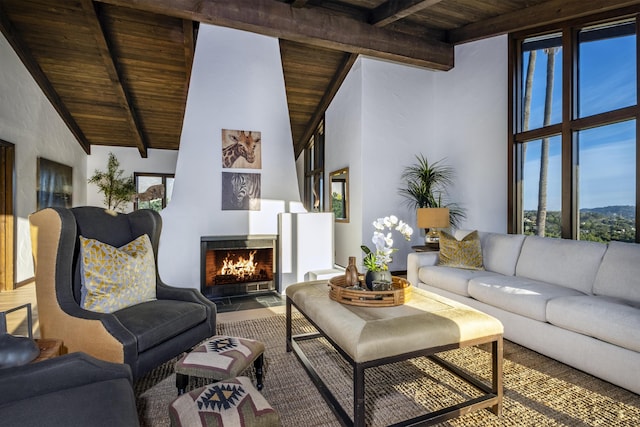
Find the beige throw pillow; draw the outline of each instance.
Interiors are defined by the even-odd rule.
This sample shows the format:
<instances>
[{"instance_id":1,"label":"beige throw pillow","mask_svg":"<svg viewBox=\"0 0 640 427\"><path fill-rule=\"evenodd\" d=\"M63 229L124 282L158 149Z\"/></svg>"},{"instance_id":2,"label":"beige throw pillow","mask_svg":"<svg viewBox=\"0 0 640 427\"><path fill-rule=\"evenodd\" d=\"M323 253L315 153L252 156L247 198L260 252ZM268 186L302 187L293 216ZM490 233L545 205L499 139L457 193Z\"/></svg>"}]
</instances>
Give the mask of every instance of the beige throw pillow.
<instances>
[{"instance_id":1,"label":"beige throw pillow","mask_svg":"<svg viewBox=\"0 0 640 427\"><path fill-rule=\"evenodd\" d=\"M465 236L462 240L458 240L446 232L441 231L440 234L439 244L440 248L439 253L439 265L444 266L476 270L484 270L483 264L482 251L479 236L477 230Z\"/></svg>"}]
</instances>

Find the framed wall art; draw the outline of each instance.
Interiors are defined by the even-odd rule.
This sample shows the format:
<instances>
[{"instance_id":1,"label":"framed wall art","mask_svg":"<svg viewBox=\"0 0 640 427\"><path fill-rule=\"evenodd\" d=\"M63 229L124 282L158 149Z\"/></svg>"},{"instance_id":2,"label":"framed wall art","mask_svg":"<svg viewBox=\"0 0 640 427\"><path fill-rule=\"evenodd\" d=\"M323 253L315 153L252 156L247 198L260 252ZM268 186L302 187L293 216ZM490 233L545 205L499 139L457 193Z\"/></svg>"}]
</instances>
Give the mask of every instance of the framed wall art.
<instances>
[{"instance_id":1,"label":"framed wall art","mask_svg":"<svg viewBox=\"0 0 640 427\"><path fill-rule=\"evenodd\" d=\"M70 208L72 205L73 185L73 171L72 167L40 157L37 158L37 209L39 210L48 207L61 207Z\"/></svg>"},{"instance_id":2,"label":"framed wall art","mask_svg":"<svg viewBox=\"0 0 640 427\"><path fill-rule=\"evenodd\" d=\"M261 204L261 175L256 173L248 173L222 172L222 210L260 210Z\"/></svg>"},{"instance_id":3,"label":"framed wall art","mask_svg":"<svg viewBox=\"0 0 640 427\"><path fill-rule=\"evenodd\" d=\"M255 131L234 130L222 129L222 164L223 168L261 169L261 132Z\"/></svg>"}]
</instances>

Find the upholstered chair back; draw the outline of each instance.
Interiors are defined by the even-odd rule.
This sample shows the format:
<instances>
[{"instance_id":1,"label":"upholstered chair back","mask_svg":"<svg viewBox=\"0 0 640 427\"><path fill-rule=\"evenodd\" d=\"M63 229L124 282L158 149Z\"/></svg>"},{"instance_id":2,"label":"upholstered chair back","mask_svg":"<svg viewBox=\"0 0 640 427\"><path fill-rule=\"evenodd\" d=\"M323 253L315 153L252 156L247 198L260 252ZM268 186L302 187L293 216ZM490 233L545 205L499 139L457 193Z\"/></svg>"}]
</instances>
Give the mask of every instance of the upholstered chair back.
<instances>
[{"instance_id":1,"label":"upholstered chair back","mask_svg":"<svg viewBox=\"0 0 640 427\"><path fill-rule=\"evenodd\" d=\"M79 304L81 296L81 264L79 236L97 240L115 247L120 247L144 234L148 235L153 246L154 258L157 259L158 243L162 224L160 215L156 212L151 210L139 210L128 214L118 213L97 207L88 207L84 206L73 208L68 210L73 217L75 225L75 230L69 227L65 232L74 234L72 252L67 253L72 264L73 277L72 284L73 299Z\"/></svg>"}]
</instances>

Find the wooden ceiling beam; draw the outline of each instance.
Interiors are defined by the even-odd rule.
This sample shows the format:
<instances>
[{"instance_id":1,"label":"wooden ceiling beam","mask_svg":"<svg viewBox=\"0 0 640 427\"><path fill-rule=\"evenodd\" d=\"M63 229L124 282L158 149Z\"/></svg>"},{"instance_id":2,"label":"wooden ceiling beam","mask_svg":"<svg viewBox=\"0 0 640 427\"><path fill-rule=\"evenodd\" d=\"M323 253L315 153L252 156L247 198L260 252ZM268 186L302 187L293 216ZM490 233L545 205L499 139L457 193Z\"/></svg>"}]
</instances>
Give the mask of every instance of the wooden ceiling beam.
<instances>
[{"instance_id":1,"label":"wooden ceiling beam","mask_svg":"<svg viewBox=\"0 0 640 427\"><path fill-rule=\"evenodd\" d=\"M298 141L294 141L294 155L296 159L302 153L323 117L325 112L347 75L349 71L358 58L358 54L345 54L345 58L338 68L327 88L322 98L316 107L313 114L308 122L304 132L302 136Z\"/></svg>"},{"instance_id":2,"label":"wooden ceiling beam","mask_svg":"<svg viewBox=\"0 0 640 427\"><path fill-rule=\"evenodd\" d=\"M80 0L81 6L86 18L86 22L90 31L93 35L106 70L113 85L114 91L118 99L118 103L125 115L133 136L133 140L142 158L147 158L148 140L144 132L129 93L122 83L123 80L121 71L115 62L113 53L109 43L105 35L105 28L95 4L90 0Z\"/></svg>"},{"instance_id":3,"label":"wooden ceiling beam","mask_svg":"<svg viewBox=\"0 0 640 427\"><path fill-rule=\"evenodd\" d=\"M49 80L19 35L17 31L8 19L7 14L0 3L0 30L8 41L11 46L54 108L58 113L80 145L87 155L91 153L90 144L77 123L65 105Z\"/></svg>"},{"instance_id":4,"label":"wooden ceiling beam","mask_svg":"<svg viewBox=\"0 0 640 427\"><path fill-rule=\"evenodd\" d=\"M195 49L198 23L190 20L183 20L184 45L185 59L185 75L182 99L185 101L182 110L182 116L180 120L180 126L184 125L184 116L186 109L186 100L187 100L190 83L193 63L195 55ZM181 129L179 134L181 136Z\"/></svg>"},{"instance_id":5,"label":"wooden ceiling beam","mask_svg":"<svg viewBox=\"0 0 640 427\"><path fill-rule=\"evenodd\" d=\"M294 8L290 4L272 0L133 0L97 0L101 2L123 7L133 8L205 23L244 30L273 37L305 43L315 46L369 56L437 70L450 70L453 66L453 47L447 43L376 27L364 22L351 18L324 11L319 8Z\"/></svg>"},{"instance_id":6,"label":"wooden ceiling beam","mask_svg":"<svg viewBox=\"0 0 640 427\"><path fill-rule=\"evenodd\" d=\"M552 0L492 18L467 25L450 31L448 39L453 45L477 40L488 37L520 31L600 13L635 5L640 5L640 0Z\"/></svg>"},{"instance_id":7,"label":"wooden ceiling beam","mask_svg":"<svg viewBox=\"0 0 640 427\"><path fill-rule=\"evenodd\" d=\"M443 0L390 0L375 8L371 13L370 23L375 26L382 27L407 17L426 8L435 5Z\"/></svg>"}]
</instances>

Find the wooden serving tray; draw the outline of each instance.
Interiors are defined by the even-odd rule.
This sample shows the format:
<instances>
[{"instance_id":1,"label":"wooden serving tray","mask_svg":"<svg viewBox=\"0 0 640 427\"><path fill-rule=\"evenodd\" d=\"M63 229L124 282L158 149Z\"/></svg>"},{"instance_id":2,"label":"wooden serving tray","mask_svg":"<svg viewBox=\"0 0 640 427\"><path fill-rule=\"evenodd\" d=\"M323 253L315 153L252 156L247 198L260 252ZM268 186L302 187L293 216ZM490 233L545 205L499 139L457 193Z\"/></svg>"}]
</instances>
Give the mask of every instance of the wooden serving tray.
<instances>
[{"instance_id":1,"label":"wooden serving tray","mask_svg":"<svg viewBox=\"0 0 640 427\"><path fill-rule=\"evenodd\" d=\"M411 291L411 285L407 280L393 275L392 280L393 289L388 291L362 291L347 289L345 275L330 278L328 284L330 288L329 295L332 300L349 305L368 307L390 307L404 304L409 299ZM361 283L364 284L364 277L360 276Z\"/></svg>"}]
</instances>

